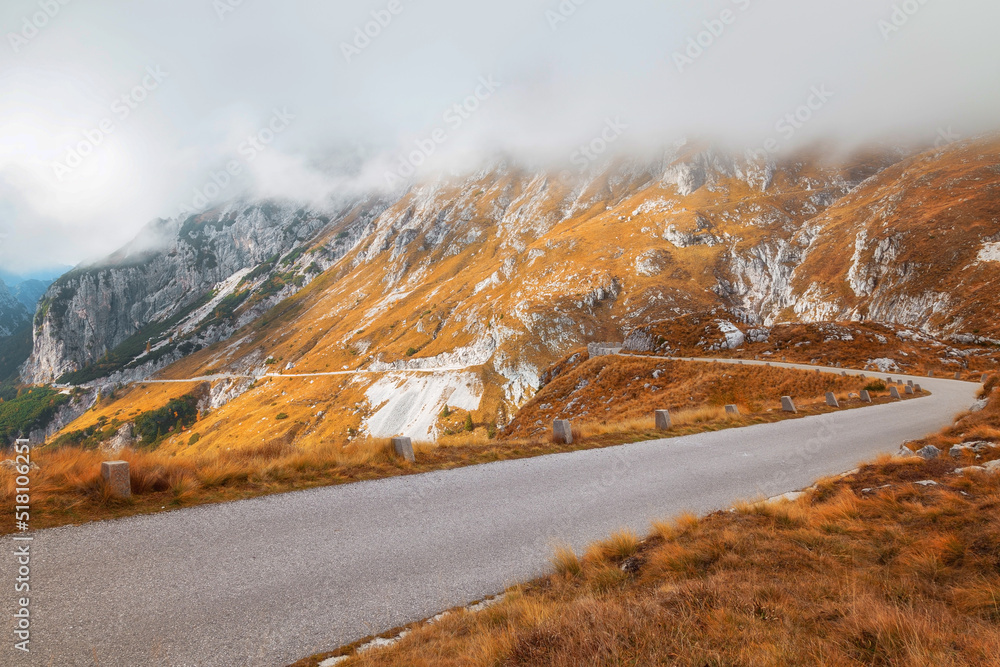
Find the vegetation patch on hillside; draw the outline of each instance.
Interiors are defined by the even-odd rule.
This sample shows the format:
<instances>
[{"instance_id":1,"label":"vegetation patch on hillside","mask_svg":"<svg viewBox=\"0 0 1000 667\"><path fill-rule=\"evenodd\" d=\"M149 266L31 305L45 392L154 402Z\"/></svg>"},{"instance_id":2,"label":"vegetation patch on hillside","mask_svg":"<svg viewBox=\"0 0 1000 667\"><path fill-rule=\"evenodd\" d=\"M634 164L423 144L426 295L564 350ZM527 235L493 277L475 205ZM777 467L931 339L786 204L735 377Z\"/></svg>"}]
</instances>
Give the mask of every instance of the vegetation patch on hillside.
<instances>
[{"instance_id":1,"label":"vegetation patch on hillside","mask_svg":"<svg viewBox=\"0 0 1000 667\"><path fill-rule=\"evenodd\" d=\"M612 356L588 358L586 352L573 354L554 365L546 375L548 382L521 410L504 432L506 438L535 437L550 428L553 419L569 419L593 429L604 430L638 421L648 421L651 427L654 410L672 410L677 424L705 421L724 415L723 406L735 403L745 416L779 412L781 397L791 396L801 410L825 401L825 393L832 392L844 403L849 403L871 382L857 377L753 365L746 366Z\"/></svg>"},{"instance_id":2,"label":"vegetation patch on hillside","mask_svg":"<svg viewBox=\"0 0 1000 667\"><path fill-rule=\"evenodd\" d=\"M208 389L204 384L198 391L170 399L163 407L127 416L118 416L109 419L108 415L102 415L93 422L80 429L64 431L48 446L52 449L67 447L76 447L85 450L93 450L103 445L112 439L123 424L131 423L134 437L138 448L149 450L155 449L164 439L183 432L195 424L199 417L198 405ZM111 396L105 400L113 402L115 397ZM97 406L99 410L100 398Z\"/></svg>"},{"instance_id":3,"label":"vegetation patch on hillside","mask_svg":"<svg viewBox=\"0 0 1000 667\"><path fill-rule=\"evenodd\" d=\"M19 389L12 397L0 398L0 442L5 447L9 446L15 438L26 437L33 430L45 427L59 408L70 400L70 396L62 394L48 387L28 387Z\"/></svg>"}]
</instances>

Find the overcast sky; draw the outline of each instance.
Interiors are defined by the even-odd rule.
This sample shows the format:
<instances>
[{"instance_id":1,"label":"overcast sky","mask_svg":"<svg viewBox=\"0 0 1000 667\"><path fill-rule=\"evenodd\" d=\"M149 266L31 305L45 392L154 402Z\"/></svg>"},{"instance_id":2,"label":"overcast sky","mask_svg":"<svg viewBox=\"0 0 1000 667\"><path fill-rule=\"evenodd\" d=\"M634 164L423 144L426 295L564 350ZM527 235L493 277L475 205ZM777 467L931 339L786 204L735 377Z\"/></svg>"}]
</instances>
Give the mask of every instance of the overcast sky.
<instances>
[{"instance_id":1,"label":"overcast sky","mask_svg":"<svg viewBox=\"0 0 1000 667\"><path fill-rule=\"evenodd\" d=\"M226 200L252 185L261 194L311 199L359 184L330 177L338 165L354 165L363 186L380 187L403 155L440 138L426 169L460 169L496 154L570 163L578 146L614 125L615 149L647 150L686 136L708 136L740 147L787 146L830 136L846 142L911 140L931 144L940 132L954 137L992 131L1000 120L1000 4L993 0L843 0L832 2L788 0L515 0L493 3L443 0L2 0L0 18L0 267L16 272L99 257L127 242L147 221L203 205L202 193ZM781 118L811 102L810 119L792 132ZM452 106L478 94L465 111ZM227 185L226 165L239 172ZM375 38L357 38L366 28Z\"/></svg>"}]
</instances>

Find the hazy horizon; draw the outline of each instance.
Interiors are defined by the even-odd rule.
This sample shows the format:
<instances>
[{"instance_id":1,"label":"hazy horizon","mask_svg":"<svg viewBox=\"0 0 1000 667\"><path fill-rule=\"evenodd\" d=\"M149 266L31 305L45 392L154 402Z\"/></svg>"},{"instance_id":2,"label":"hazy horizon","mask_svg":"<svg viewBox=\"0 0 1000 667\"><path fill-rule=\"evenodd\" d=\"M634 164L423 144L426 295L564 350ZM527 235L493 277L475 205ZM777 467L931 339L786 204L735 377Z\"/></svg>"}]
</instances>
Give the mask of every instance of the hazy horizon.
<instances>
[{"instance_id":1,"label":"hazy horizon","mask_svg":"<svg viewBox=\"0 0 1000 667\"><path fill-rule=\"evenodd\" d=\"M232 198L247 189L256 194L314 200L351 186L388 187L386 175L408 152L434 146L421 173L468 167L499 153L534 163L572 165L579 146L608 131L615 152L649 152L684 137L705 137L736 149L789 149L822 139L848 146L872 142L928 144L998 130L1000 92L988 84L1000 75L1000 45L992 34L1000 6L980 0L957 6L923 0L854 0L819 7L786 1L716 0L701 3L577 0L475 6L451 0L430 4L385 0L334 6L315 0L280 3L262 0L183 0L167 5L149 0L105 4L51 0L10 0L0 10L4 41L0 54L0 267L13 273L89 260L112 253L152 220ZM806 121L786 118L807 107Z\"/></svg>"}]
</instances>

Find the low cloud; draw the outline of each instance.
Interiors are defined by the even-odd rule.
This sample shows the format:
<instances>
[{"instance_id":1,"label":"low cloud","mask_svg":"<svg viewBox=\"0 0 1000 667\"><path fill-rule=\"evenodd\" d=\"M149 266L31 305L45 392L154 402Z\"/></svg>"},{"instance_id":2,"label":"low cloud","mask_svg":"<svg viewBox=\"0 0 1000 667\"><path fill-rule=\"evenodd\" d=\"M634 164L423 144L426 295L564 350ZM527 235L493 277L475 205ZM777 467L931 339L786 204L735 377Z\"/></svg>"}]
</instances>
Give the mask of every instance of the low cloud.
<instances>
[{"instance_id":1,"label":"low cloud","mask_svg":"<svg viewBox=\"0 0 1000 667\"><path fill-rule=\"evenodd\" d=\"M403 0L330 3L319 0L228 2L223 12L203 0L135 0L127 13L105 3L70 3L27 38L20 34L38 8L32 0L10 0L0 10L0 27L20 37L0 48L0 265L22 267L77 262L109 253L135 236L147 221L247 193L319 203L358 190L391 187L393 172L402 178L473 169L498 155L571 171L618 154L652 154L682 137L704 137L738 150L786 151L823 138L847 147L870 142L924 145L995 130L1000 116L1000 43L992 32L1000 20L1000 4L985 0L845 0L834 4L785 0L712 0L702 3L644 0L518 0L494 5L445 0L430 4ZM269 127L276 109L287 109L294 119L249 160L243 143ZM66 175L53 167L80 146L89 153ZM111 106L125 97L130 113L113 115ZM483 80L499 83L486 94ZM608 123L620 129L608 140Z\"/></svg>"}]
</instances>

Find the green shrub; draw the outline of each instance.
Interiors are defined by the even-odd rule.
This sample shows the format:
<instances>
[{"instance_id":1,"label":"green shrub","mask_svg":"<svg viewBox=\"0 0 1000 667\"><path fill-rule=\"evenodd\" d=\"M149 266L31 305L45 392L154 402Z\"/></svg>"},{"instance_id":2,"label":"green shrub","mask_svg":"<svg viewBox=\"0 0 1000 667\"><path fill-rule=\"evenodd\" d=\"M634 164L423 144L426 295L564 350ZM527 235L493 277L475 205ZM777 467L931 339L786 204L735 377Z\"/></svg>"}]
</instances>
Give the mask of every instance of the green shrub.
<instances>
[{"instance_id":1,"label":"green shrub","mask_svg":"<svg viewBox=\"0 0 1000 667\"><path fill-rule=\"evenodd\" d=\"M201 437L200 434L194 433L190 438L188 442L188 446L192 446L196 444L200 441Z\"/></svg>"},{"instance_id":2,"label":"green shrub","mask_svg":"<svg viewBox=\"0 0 1000 667\"><path fill-rule=\"evenodd\" d=\"M32 431L46 426L61 406L69 401L70 397L62 394L48 387L30 387L20 389L14 397L7 400L0 399L0 446L8 446L15 438L28 434Z\"/></svg>"},{"instance_id":3,"label":"green shrub","mask_svg":"<svg viewBox=\"0 0 1000 667\"><path fill-rule=\"evenodd\" d=\"M875 381L868 384L864 387L865 390L871 393L885 392L887 390L887 386L884 382L880 381Z\"/></svg>"},{"instance_id":4,"label":"green shrub","mask_svg":"<svg viewBox=\"0 0 1000 667\"><path fill-rule=\"evenodd\" d=\"M285 420L289 418L289 417L286 413L282 412L283 413L279 413L276 417L276 420Z\"/></svg>"},{"instance_id":5,"label":"green shrub","mask_svg":"<svg viewBox=\"0 0 1000 667\"><path fill-rule=\"evenodd\" d=\"M102 428L96 424L83 430L79 430L62 434L51 444L51 448L59 448L65 446L71 446L86 450L95 450L108 441L115 435L117 428L112 426Z\"/></svg>"},{"instance_id":6,"label":"green shrub","mask_svg":"<svg viewBox=\"0 0 1000 667\"><path fill-rule=\"evenodd\" d=\"M471 413L467 414L464 427L467 432L472 432L475 428L474 422Z\"/></svg>"},{"instance_id":7,"label":"green shrub","mask_svg":"<svg viewBox=\"0 0 1000 667\"><path fill-rule=\"evenodd\" d=\"M142 446L155 446L164 438L169 436L174 431L191 426L197 421L197 398L189 394L176 399L172 399L165 407L140 414L134 421L135 433Z\"/></svg>"}]
</instances>

